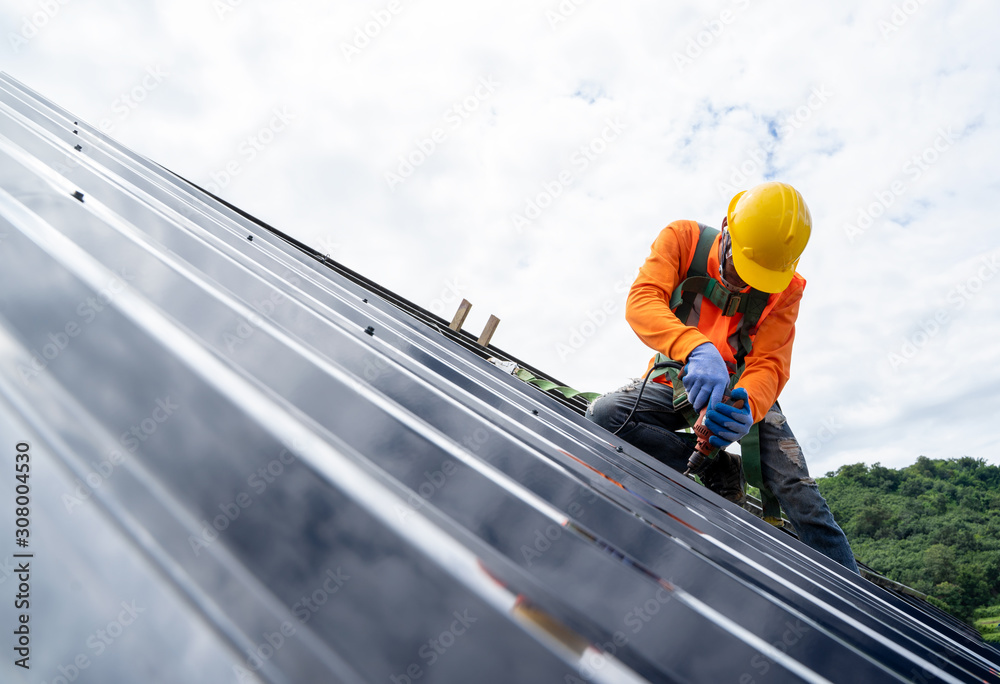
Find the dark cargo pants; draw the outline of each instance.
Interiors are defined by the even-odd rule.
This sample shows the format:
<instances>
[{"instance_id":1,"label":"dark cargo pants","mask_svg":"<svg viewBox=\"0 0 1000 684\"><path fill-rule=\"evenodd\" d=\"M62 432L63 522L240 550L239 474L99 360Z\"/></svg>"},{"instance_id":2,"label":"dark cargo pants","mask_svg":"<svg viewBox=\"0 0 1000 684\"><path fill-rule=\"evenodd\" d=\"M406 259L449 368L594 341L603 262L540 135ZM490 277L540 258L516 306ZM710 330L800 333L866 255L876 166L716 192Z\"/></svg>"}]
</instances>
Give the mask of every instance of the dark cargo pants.
<instances>
[{"instance_id":1,"label":"dark cargo pants","mask_svg":"<svg viewBox=\"0 0 1000 684\"><path fill-rule=\"evenodd\" d=\"M776 402L760 424L760 457L763 482L775 495L802 542L855 572L858 570L850 545L809 473L802 451ZM674 432L689 427L686 419L673 408L671 387L660 383L647 382L640 403L628 424L617 435L674 469L683 473L692 450L693 436ZM587 418L613 432L622 425L634 405L640 381L634 381L620 389L602 396L593 402L587 412Z\"/></svg>"}]
</instances>

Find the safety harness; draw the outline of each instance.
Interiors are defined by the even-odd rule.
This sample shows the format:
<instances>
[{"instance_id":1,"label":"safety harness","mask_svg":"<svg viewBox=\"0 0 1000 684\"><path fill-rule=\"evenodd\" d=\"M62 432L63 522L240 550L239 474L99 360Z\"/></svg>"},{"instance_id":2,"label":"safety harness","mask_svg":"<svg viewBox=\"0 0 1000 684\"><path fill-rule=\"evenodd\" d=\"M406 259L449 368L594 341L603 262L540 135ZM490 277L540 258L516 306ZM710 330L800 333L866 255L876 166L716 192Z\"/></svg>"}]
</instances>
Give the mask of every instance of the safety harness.
<instances>
[{"instance_id":1,"label":"safety harness","mask_svg":"<svg viewBox=\"0 0 1000 684\"><path fill-rule=\"evenodd\" d=\"M729 390L734 387L745 369L745 360L753 345L753 336L771 295L751 288L748 292L732 293L708 272L708 258L716 239L721 234L719 230L699 223L699 239L685 279L676 287L671 296L670 307L680 321L687 325L696 325L700 307L699 298L707 298L727 317L744 314L738 333L735 371L730 374ZM759 422L755 422L747 436L740 440L743 466L747 481L760 489L765 521L781 525L780 505L774 494L763 485L760 462ZM688 399L678 372L675 368L666 368L653 373L652 378L668 373L674 388L674 408L683 415L692 427L698 417ZM654 364L670 360L664 355L657 352Z\"/></svg>"}]
</instances>

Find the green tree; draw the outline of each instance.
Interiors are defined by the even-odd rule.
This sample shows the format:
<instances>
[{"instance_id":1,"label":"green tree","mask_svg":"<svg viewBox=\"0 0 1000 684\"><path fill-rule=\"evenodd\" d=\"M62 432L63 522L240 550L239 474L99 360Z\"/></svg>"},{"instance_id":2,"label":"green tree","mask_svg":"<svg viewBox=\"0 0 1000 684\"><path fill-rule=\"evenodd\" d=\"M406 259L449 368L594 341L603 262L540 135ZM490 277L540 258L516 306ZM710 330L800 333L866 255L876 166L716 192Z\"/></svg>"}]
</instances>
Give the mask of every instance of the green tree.
<instances>
[{"instance_id":1,"label":"green tree","mask_svg":"<svg viewBox=\"0 0 1000 684\"><path fill-rule=\"evenodd\" d=\"M856 535L874 538L884 538L894 536L895 522L892 511L880 502L876 500L867 502L853 517L853 528Z\"/></svg>"},{"instance_id":2,"label":"green tree","mask_svg":"<svg viewBox=\"0 0 1000 684\"><path fill-rule=\"evenodd\" d=\"M898 469L860 464L847 465L817 481L838 522L847 534L856 556L881 574L928 594L931 600L962 619L970 619L975 611L985 606L1000 604L1000 468L977 458L936 459L920 456L913 465Z\"/></svg>"},{"instance_id":3,"label":"green tree","mask_svg":"<svg viewBox=\"0 0 1000 684\"><path fill-rule=\"evenodd\" d=\"M955 573L955 562L956 556L955 551L952 547L937 543L927 548L924 552L923 556L924 566L934 584L945 582L949 579L953 578Z\"/></svg>"},{"instance_id":4,"label":"green tree","mask_svg":"<svg viewBox=\"0 0 1000 684\"><path fill-rule=\"evenodd\" d=\"M933 591L931 598L938 601L932 601L942 608L953 613L958 613L962 604L963 598L963 591L961 587L946 581L935 585Z\"/></svg>"}]
</instances>

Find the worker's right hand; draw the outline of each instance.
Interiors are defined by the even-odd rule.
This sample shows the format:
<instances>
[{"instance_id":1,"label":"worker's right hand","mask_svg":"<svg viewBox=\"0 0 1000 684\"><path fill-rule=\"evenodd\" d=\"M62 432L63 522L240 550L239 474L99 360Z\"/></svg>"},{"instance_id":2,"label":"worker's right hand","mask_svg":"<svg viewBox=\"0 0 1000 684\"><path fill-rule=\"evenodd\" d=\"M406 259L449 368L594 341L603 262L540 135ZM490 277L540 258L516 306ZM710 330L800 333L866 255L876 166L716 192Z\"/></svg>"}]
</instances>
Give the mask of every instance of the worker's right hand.
<instances>
[{"instance_id":1,"label":"worker's right hand","mask_svg":"<svg viewBox=\"0 0 1000 684\"><path fill-rule=\"evenodd\" d=\"M730 401L733 405L725 403L718 403L709 408L705 415L704 426L713 433L709 440L711 445L718 448L725 449L733 442L737 442L748 434L754 422L747 392L744 387L735 388L730 397ZM739 409L734 405L739 404Z\"/></svg>"},{"instance_id":2,"label":"worker's right hand","mask_svg":"<svg viewBox=\"0 0 1000 684\"><path fill-rule=\"evenodd\" d=\"M689 354L682 378L683 383L689 400L696 411L700 411L706 405L713 406L722 400L729 381L729 373L726 365L721 355L712 343L707 342L698 346Z\"/></svg>"}]
</instances>

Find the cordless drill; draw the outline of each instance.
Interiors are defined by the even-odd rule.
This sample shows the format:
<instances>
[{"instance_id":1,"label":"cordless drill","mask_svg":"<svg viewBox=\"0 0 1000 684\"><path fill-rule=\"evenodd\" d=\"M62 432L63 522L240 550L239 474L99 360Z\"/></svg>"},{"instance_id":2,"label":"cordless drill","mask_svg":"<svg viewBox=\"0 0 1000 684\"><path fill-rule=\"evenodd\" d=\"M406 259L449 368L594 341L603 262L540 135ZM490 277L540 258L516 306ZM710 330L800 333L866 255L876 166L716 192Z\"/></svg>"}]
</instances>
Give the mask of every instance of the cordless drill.
<instances>
[{"instance_id":1,"label":"cordless drill","mask_svg":"<svg viewBox=\"0 0 1000 684\"><path fill-rule=\"evenodd\" d=\"M717 456L719 448L710 444L709 439L713 434L704 424L705 416L709 407L707 404L701 411L693 429L697 437L697 444L688 461L688 467L684 474L689 476L703 472L708 463ZM743 408L744 402L739 399L731 404L734 408ZM723 397L724 402L729 403L730 393L728 388Z\"/></svg>"}]
</instances>

